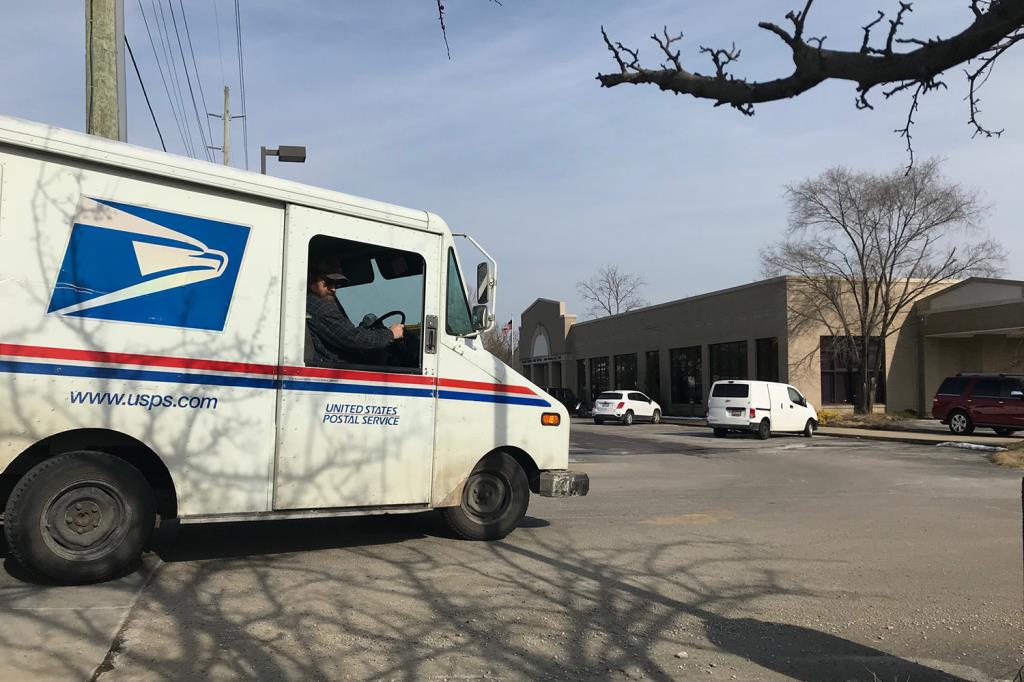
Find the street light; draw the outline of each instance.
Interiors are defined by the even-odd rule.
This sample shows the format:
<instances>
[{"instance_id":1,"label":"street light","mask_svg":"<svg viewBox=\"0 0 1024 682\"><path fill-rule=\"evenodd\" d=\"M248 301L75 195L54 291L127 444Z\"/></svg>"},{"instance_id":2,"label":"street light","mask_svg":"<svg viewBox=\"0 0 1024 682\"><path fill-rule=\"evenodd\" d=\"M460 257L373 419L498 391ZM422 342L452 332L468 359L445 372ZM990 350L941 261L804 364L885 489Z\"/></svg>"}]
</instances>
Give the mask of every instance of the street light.
<instances>
[{"instance_id":1,"label":"street light","mask_svg":"<svg viewBox=\"0 0 1024 682\"><path fill-rule=\"evenodd\" d=\"M306 146L294 146L282 145L274 150L261 145L261 174L266 174L266 158L269 156L276 156L280 162L285 162L304 163L306 159Z\"/></svg>"}]
</instances>

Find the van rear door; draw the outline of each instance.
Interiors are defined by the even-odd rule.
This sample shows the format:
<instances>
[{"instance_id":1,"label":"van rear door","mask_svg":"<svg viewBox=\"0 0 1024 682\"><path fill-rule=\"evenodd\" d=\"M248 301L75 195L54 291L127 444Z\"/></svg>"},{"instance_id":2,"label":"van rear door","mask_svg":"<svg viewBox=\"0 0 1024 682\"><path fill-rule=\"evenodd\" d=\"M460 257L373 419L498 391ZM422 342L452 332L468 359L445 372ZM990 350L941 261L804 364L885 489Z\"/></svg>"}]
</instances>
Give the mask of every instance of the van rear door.
<instances>
[{"instance_id":1,"label":"van rear door","mask_svg":"<svg viewBox=\"0 0 1024 682\"><path fill-rule=\"evenodd\" d=\"M750 425L749 410L751 406L750 397L750 385L745 382L722 381L714 384L708 404L708 422L714 426L744 428Z\"/></svg>"},{"instance_id":2,"label":"van rear door","mask_svg":"<svg viewBox=\"0 0 1024 682\"><path fill-rule=\"evenodd\" d=\"M276 510L422 504L429 501L436 407L436 353L424 350L424 323L438 319L441 235L291 205L287 209L281 354L282 375L278 412L278 436L273 505ZM351 323L370 325L369 315L382 316L394 310L404 313L405 339L381 349L343 352L340 360L321 360L307 323L308 272L311 262L328 263L348 279L335 293ZM381 320L388 327L403 319L397 315Z\"/></svg>"}]
</instances>

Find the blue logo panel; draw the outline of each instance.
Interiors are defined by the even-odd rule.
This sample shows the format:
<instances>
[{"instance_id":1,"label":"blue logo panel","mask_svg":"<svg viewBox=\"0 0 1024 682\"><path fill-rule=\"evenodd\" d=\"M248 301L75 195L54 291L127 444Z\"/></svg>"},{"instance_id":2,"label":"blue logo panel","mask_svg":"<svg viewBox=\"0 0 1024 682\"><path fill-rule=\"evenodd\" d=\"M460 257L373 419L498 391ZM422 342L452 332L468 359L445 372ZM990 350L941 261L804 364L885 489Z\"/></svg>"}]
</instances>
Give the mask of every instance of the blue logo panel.
<instances>
[{"instance_id":1,"label":"blue logo panel","mask_svg":"<svg viewBox=\"0 0 1024 682\"><path fill-rule=\"evenodd\" d=\"M250 231L248 226L195 217L105 200L82 197L74 218L69 241L47 310L51 314L219 331L223 329Z\"/></svg>"}]
</instances>

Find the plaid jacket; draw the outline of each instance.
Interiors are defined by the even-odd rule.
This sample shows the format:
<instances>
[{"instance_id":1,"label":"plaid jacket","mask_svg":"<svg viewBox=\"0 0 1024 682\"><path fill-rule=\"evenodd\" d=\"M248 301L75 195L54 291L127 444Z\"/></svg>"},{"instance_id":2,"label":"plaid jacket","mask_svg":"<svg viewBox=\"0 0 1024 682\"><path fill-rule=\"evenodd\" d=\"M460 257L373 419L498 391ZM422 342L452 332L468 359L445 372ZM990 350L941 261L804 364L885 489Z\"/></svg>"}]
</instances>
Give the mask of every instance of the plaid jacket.
<instances>
[{"instance_id":1,"label":"plaid jacket","mask_svg":"<svg viewBox=\"0 0 1024 682\"><path fill-rule=\"evenodd\" d=\"M371 329L353 324L336 298L322 299L307 292L307 311L306 322L312 341L317 364L360 362L362 352L386 347L395 340L389 328Z\"/></svg>"}]
</instances>

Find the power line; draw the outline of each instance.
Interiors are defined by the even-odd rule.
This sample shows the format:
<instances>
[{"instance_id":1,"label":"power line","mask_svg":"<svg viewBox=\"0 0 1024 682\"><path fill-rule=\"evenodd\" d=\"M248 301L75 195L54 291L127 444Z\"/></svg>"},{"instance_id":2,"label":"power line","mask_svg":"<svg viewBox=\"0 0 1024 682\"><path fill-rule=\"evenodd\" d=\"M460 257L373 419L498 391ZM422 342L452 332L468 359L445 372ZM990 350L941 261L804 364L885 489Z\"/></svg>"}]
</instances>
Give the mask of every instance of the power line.
<instances>
[{"instance_id":1,"label":"power line","mask_svg":"<svg viewBox=\"0 0 1024 682\"><path fill-rule=\"evenodd\" d=\"M209 113L209 109L206 103L204 91L193 48L186 14L182 0L179 0L179 5L183 19L193 65L193 70L196 75L198 87L200 91L200 96L203 106L204 112ZM209 117L206 117L207 129L211 144L213 140L212 128L210 126Z\"/></svg>"},{"instance_id":2,"label":"power line","mask_svg":"<svg viewBox=\"0 0 1024 682\"><path fill-rule=\"evenodd\" d=\"M172 112L183 146L187 149L185 141L184 134L173 100L156 48L146 15L142 4L142 0L138 0L141 15L153 50L154 56L161 78Z\"/></svg>"},{"instance_id":3,"label":"power line","mask_svg":"<svg viewBox=\"0 0 1024 682\"><path fill-rule=\"evenodd\" d=\"M240 15L240 7L239 0L234 0L235 10L236 38L238 54L241 107L242 113L241 113L243 132L243 142L245 150L245 155L246 169L249 170L249 150L247 134L247 119L243 55L242 40L242 33Z\"/></svg>"},{"instance_id":4,"label":"power line","mask_svg":"<svg viewBox=\"0 0 1024 682\"><path fill-rule=\"evenodd\" d=\"M191 100L203 147L204 154L209 161L212 161L208 144L203 126L202 120L199 114L199 108L195 96L185 58L182 44L174 10L172 0L167 0L172 18L172 22L174 29L185 74Z\"/></svg>"},{"instance_id":5,"label":"power line","mask_svg":"<svg viewBox=\"0 0 1024 682\"><path fill-rule=\"evenodd\" d=\"M153 6L155 20L158 26L160 38L168 68L169 73L176 97L178 109L187 140L186 151L192 158L196 156L194 143L185 108L172 47L162 2L158 0L150 0Z\"/></svg>"},{"instance_id":6,"label":"power line","mask_svg":"<svg viewBox=\"0 0 1024 682\"><path fill-rule=\"evenodd\" d=\"M154 112L147 93L136 61L126 34L125 39L125 43L140 84L141 89L150 112L160 140L163 151L166 153L167 149Z\"/></svg>"}]
</instances>

